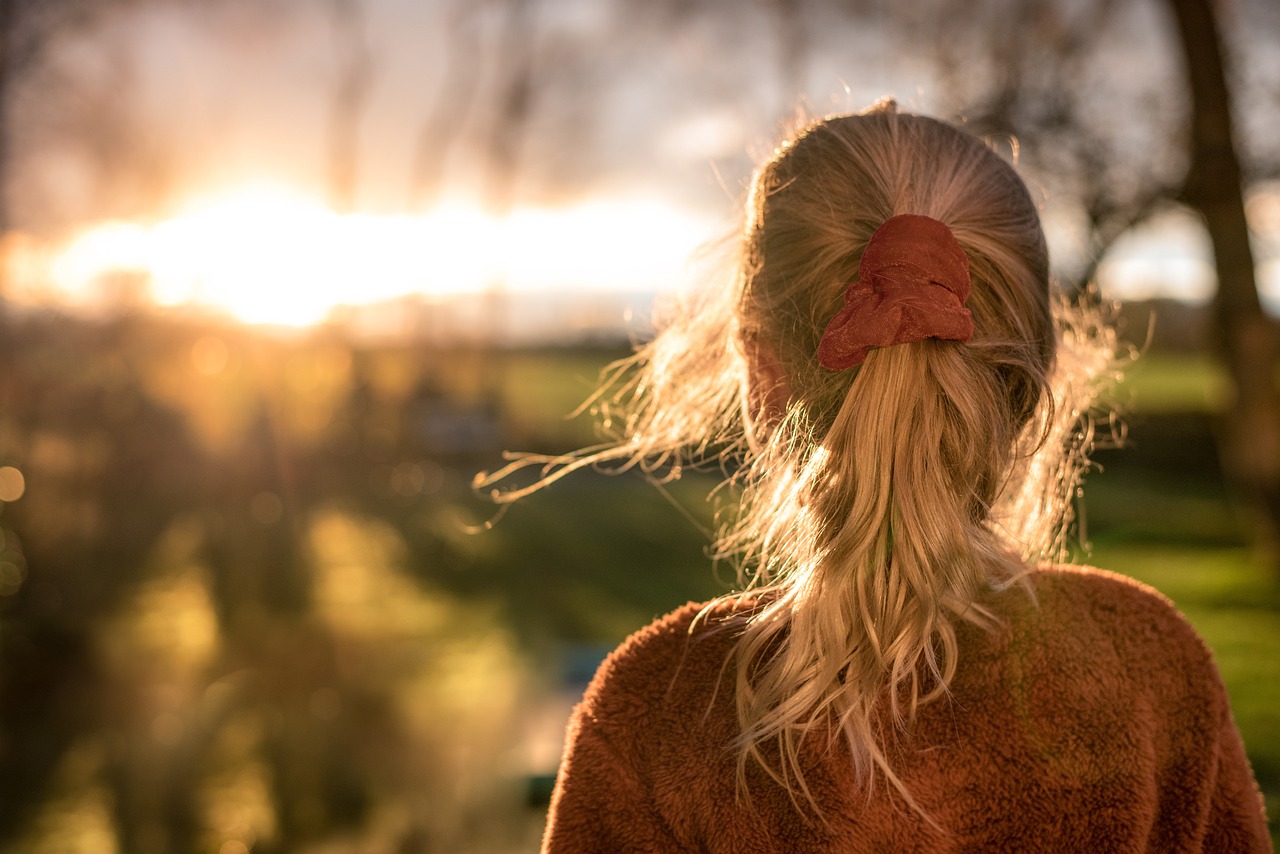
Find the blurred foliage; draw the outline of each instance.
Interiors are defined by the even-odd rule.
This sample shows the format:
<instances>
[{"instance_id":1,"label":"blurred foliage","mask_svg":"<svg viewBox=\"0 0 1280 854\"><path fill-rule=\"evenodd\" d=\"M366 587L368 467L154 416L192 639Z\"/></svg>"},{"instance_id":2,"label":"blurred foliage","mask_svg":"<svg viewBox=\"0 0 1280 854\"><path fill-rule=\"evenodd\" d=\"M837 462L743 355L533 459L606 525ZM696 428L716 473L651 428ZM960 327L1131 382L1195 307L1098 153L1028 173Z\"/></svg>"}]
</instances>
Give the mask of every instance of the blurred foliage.
<instances>
[{"instance_id":1,"label":"blurred foliage","mask_svg":"<svg viewBox=\"0 0 1280 854\"><path fill-rule=\"evenodd\" d=\"M589 418L564 418L589 394L600 368L626 349L442 350L400 343L353 342L326 328L277 337L204 319L126 313L94 322L36 314L14 319L3 344L7 369L0 377L0 536L0 849L42 852L516 851L535 848L565 715L602 653L658 613L726 590L730 569L713 572L706 557L712 475L695 475L658 489L638 477L579 474L498 516L468 488L474 472L497 465L503 448L561 452L593 440ZM1218 371L1202 361L1153 354L1130 373L1131 447L1100 453L1085 517L1095 561L1148 581L1172 597L1214 647L1273 815L1279 790L1280 590L1250 549L1217 464L1211 428Z\"/></svg>"},{"instance_id":2,"label":"blurred foliage","mask_svg":"<svg viewBox=\"0 0 1280 854\"><path fill-rule=\"evenodd\" d=\"M541 817L524 808L530 766L525 741L556 739L564 718L556 692L560 643L610 643L630 627L682 601L678 573L701 564L700 533L685 523L688 561L663 563L670 549L644 501L633 506L635 575L607 584L608 551L556 552L555 541L570 540L566 518L595 514L604 526L609 505L570 487L530 517L519 511L493 533L474 533L495 510L471 496L469 478L507 445L565 451L591 436L587 423L555 420L584 399L611 352L531 353L441 352L401 345L356 346L328 330L276 338L210 321L125 313L103 322L36 314L10 320L0 391L0 464L22 479L0 505L0 763L0 847L37 851L291 851L337 844L357 851L509 850L527 844ZM551 734L526 732L549 696L556 711ZM641 563L671 567L645 577Z\"/></svg>"},{"instance_id":3,"label":"blurred foliage","mask_svg":"<svg viewBox=\"0 0 1280 854\"><path fill-rule=\"evenodd\" d=\"M1155 358L1141 358L1126 370L1124 379L1116 389L1116 399L1123 410L1132 410L1145 416L1192 412L1219 413L1226 407L1230 386L1229 378L1220 363L1207 358L1202 354L1161 354Z\"/></svg>"}]
</instances>

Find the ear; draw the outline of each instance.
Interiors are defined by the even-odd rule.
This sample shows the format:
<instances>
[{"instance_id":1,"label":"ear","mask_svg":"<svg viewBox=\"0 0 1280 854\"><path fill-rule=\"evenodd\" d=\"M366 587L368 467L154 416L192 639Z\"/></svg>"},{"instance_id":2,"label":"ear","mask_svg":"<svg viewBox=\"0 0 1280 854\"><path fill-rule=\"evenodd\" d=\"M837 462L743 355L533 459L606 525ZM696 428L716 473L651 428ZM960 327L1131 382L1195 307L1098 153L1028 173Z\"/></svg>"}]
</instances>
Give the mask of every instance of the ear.
<instances>
[{"instance_id":1,"label":"ear","mask_svg":"<svg viewBox=\"0 0 1280 854\"><path fill-rule=\"evenodd\" d=\"M749 436L758 441L767 439L768 435L785 415L791 398L791 388L783 365L774 348L755 334L742 337L742 346L746 364L743 407Z\"/></svg>"}]
</instances>

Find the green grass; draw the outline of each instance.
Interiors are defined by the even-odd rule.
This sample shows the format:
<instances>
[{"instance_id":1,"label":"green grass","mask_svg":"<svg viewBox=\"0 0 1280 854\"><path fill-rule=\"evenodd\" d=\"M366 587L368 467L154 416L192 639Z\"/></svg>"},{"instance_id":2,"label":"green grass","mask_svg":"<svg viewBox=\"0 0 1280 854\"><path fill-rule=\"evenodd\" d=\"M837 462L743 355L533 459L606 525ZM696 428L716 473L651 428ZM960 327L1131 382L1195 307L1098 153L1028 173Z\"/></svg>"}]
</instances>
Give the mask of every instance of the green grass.
<instances>
[{"instance_id":1,"label":"green grass","mask_svg":"<svg viewBox=\"0 0 1280 854\"><path fill-rule=\"evenodd\" d=\"M528 441L556 445L566 449L594 443L597 435L593 421L588 415L571 416L599 385L601 369L610 362L626 355L626 350L613 351L514 351L501 356L499 386L509 435Z\"/></svg>"},{"instance_id":2,"label":"green grass","mask_svg":"<svg viewBox=\"0 0 1280 854\"><path fill-rule=\"evenodd\" d=\"M1143 355L1124 371L1124 378L1116 390L1116 399L1124 410L1150 415L1171 412L1203 411L1220 412L1229 397L1229 379L1220 362L1201 354L1149 353Z\"/></svg>"}]
</instances>

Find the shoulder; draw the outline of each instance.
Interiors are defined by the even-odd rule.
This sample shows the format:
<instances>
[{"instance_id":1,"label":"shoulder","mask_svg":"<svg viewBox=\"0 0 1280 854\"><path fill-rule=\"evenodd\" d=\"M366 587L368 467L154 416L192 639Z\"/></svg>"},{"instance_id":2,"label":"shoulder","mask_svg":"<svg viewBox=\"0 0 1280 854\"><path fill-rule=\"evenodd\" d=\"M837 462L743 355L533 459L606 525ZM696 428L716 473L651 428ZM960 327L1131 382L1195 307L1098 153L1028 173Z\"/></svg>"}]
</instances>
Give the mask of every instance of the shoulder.
<instances>
[{"instance_id":1,"label":"shoulder","mask_svg":"<svg viewBox=\"0 0 1280 854\"><path fill-rule=\"evenodd\" d=\"M1170 599L1149 586L1119 574L1091 567L1053 566L1039 568L1029 577L1036 601L1011 607L1005 614L1015 645L1035 648L1049 669L1079 669L1093 672L1089 679L1122 679L1129 689L1143 691L1167 701L1190 695L1213 698L1223 696L1222 684L1208 647Z\"/></svg>"},{"instance_id":2,"label":"shoulder","mask_svg":"<svg viewBox=\"0 0 1280 854\"><path fill-rule=\"evenodd\" d=\"M706 676L710 669L718 670L731 649L742 617L751 612L742 599L727 597L707 603L691 602L659 618L632 634L602 662L585 696L585 700L596 705L611 702L612 696L670 694L677 683Z\"/></svg>"},{"instance_id":3,"label":"shoulder","mask_svg":"<svg viewBox=\"0 0 1280 854\"><path fill-rule=\"evenodd\" d=\"M1062 623L1064 628L1073 628L1088 624L1111 628L1122 638L1135 643L1152 642L1166 643L1178 640L1203 646L1192 628L1168 598L1154 588L1118 573L1087 566L1056 565L1039 568L1031 574L1030 579L1043 620Z\"/></svg>"},{"instance_id":4,"label":"shoulder","mask_svg":"<svg viewBox=\"0 0 1280 854\"><path fill-rule=\"evenodd\" d=\"M602 662L575 713L576 726L590 729L614 743L616 749L642 754L650 752L651 745L688 736L687 721L705 716L712 705L718 705L732 696L732 688L722 686L723 680L733 678L731 658L741 619L752 610L741 599L728 597L708 603L689 603L653 621L630 636Z\"/></svg>"},{"instance_id":5,"label":"shoulder","mask_svg":"<svg viewBox=\"0 0 1280 854\"><path fill-rule=\"evenodd\" d=\"M708 774L728 739L717 730L713 738L707 721L720 721L724 715L707 715L708 699L721 695L712 683L726 658L725 609L716 604L691 603L655 620L632 635L604 660L572 716L566 734L566 748L557 777L543 851L686 850L676 839L687 832L690 792L704 792L720 778L732 780L732 774Z\"/></svg>"},{"instance_id":6,"label":"shoulder","mask_svg":"<svg viewBox=\"0 0 1280 854\"><path fill-rule=\"evenodd\" d=\"M1130 577L1108 570L1090 566L1065 564L1042 565L1033 571L1030 577L1037 592L1044 591L1053 594L1063 593L1074 597L1083 595L1089 598L1118 604L1125 603L1132 607L1161 610L1173 607L1171 601L1155 589Z\"/></svg>"}]
</instances>

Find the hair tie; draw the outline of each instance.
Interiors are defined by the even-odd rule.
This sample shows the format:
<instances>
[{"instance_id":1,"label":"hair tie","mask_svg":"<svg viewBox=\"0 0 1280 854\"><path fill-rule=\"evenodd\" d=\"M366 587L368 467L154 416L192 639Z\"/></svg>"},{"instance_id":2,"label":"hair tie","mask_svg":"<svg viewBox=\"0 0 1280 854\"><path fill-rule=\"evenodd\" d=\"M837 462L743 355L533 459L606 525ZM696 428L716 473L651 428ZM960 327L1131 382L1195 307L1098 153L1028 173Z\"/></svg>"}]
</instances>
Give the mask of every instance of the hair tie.
<instances>
[{"instance_id":1,"label":"hair tie","mask_svg":"<svg viewBox=\"0 0 1280 854\"><path fill-rule=\"evenodd\" d=\"M889 218L874 232L861 258L857 279L849 285L844 296L844 305L827 325L818 347L818 362L830 370L844 370L861 364L872 347L882 347L934 338L962 341L970 340L974 330L971 312L963 305L972 291L966 254L947 225L930 217L906 214Z\"/></svg>"}]
</instances>

